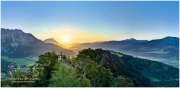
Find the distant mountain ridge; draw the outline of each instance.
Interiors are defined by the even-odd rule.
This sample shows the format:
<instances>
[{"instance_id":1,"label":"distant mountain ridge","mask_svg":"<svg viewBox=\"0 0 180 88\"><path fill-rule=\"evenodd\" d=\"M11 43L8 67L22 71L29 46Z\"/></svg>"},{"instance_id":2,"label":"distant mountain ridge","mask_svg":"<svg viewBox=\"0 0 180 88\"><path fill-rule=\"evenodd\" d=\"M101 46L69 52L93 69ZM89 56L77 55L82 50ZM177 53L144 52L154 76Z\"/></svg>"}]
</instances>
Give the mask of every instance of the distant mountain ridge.
<instances>
[{"instance_id":1,"label":"distant mountain ridge","mask_svg":"<svg viewBox=\"0 0 180 88\"><path fill-rule=\"evenodd\" d=\"M99 48L107 49L110 50L119 51L120 48L131 45L137 43L147 42L147 40L137 40L133 38L128 39L119 41L107 41L102 43L97 46Z\"/></svg>"},{"instance_id":2,"label":"distant mountain ridge","mask_svg":"<svg viewBox=\"0 0 180 88\"><path fill-rule=\"evenodd\" d=\"M45 39L44 42L47 43L51 43L57 45L61 47L64 47L65 49L65 46L61 44L60 44L53 38L48 38L50 39Z\"/></svg>"},{"instance_id":3,"label":"distant mountain ridge","mask_svg":"<svg viewBox=\"0 0 180 88\"><path fill-rule=\"evenodd\" d=\"M167 37L160 39L152 40L148 42L141 43L135 44L125 47L124 46L121 50L124 52L135 54L141 55L139 54L141 53L142 55L143 51L145 53L148 54L144 56L147 56L149 54L155 53L158 54L171 54L171 56L177 56L176 57L177 61L179 57L178 51L179 53L179 38L175 37ZM170 58L168 55L168 57L166 56L162 57L165 58ZM174 52L176 52L176 54L175 54ZM160 52L155 52L158 51ZM172 54L174 53L174 55Z\"/></svg>"},{"instance_id":4,"label":"distant mountain ridge","mask_svg":"<svg viewBox=\"0 0 180 88\"><path fill-rule=\"evenodd\" d=\"M120 49L120 48L133 44L138 43L147 42L147 40L137 40L133 38L128 39L119 41L104 41L100 42L88 43L77 44L69 48L70 49L71 49L77 52L78 51L79 51L86 48L90 48L95 49L100 48L110 50L119 51Z\"/></svg>"},{"instance_id":5,"label":"distant mountain ridge","mask_svg":"<svg viewBox=\"0 0 180 88\"><path fill-rule=\"evenodd\" d=\"M3 55L11 57L25 57L29 55L39 55L45 53L49 51L53 51L53 49L56 53L60 53L61 50L64 54L69 55L75 54L74 53L74 52L70 50L65 49L59 46L53 44L49 44L42 42L44 41L39 40L33 36L33 35L29 33L25 33L21 30L17 29L13 30L2 28L1 29L1 53L2 57Z\"/></svg>"},{"instance_id":6,"label":"distant mountain ridge","mask_svg":"<svg viewBox=\"0 0 180 88\"><path fill-rule=\"evenodd\" d=\"M143 40L137 40L133 38L119 41L109 41L94 43L90 43L76 44L76 45L69 48L77 52L84 49L90 48L94 49L101 48L106 50L110 50L118 52L120 52L137 57L149 59L159 61L167 64L172 66L179 67L179 38L177 37L173 37L169 36L161 39L149 40L151 41Z\"/></svg>"},{"instance_id":7,"label":"distant mountain ridge","mask_svg":"<svg viewBox=\"0 0 180 88\"><path fill-rule=\"evenodd\" d=\"M156 60L161 59L165 59L169 61L162 61L168 64L176 64L178 65L179 59L179 38L175 37L171 37L169 36L161 39L152 40L147 42L142 43L132 44L132 45L121 48L120 51L121 52L131 55L135 56L139 56L147 58L158 59ZM176 66L178 67L180 66ZM174 63L171 63L172 62Z\"/></svg>"}]
</instances>

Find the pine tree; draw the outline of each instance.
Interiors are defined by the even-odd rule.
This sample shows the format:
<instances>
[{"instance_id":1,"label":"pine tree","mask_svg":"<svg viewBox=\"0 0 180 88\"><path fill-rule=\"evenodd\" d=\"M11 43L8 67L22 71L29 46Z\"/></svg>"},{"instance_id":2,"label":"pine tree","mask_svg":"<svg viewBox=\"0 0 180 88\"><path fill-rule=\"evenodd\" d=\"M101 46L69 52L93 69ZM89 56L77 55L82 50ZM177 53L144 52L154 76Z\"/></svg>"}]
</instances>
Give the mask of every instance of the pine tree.
<instances>
[{"instance_id":1,"label":"pine tree","mask_svg":"<svg viewBox=\"0 0 180 88\"><path fill-rule=\"evenodd\" d=\"M80 79L76 79L74 73L71 69L64 66L65 65L60 65L59 69L52 74L52 79L51 77L49 87L80 87L81 85Z\"/></svg>"}]
</instances>

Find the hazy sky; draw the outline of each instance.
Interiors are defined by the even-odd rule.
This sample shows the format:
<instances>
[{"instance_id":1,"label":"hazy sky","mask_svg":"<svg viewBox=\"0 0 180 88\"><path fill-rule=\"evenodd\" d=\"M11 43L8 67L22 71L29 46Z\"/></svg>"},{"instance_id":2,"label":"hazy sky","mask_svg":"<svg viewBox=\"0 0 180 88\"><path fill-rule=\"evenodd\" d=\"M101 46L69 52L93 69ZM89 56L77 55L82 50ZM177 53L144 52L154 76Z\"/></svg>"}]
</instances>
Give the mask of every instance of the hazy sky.
<instances>
[{"instance_id":1,"label":"hazy sky","mask_svg":"<svg viewBox=\"0 0 180 88\"><path fill-rule=\"evenodd\" d=\"M162 38L168 36L172 36L179 37L179 2L177 1L117 1L74 1L76 2L70 1L37 1L15 1L17 2L9 1L1 1L1 27L4 28L17 29L21 29L27 33L31 33L39 39L43 40L49 38L55 38L59 42L63 44L65 39L69 39L69 43L95 42L96 41L120 40L131 38L140 39L145 39L149 40Z\"/></svg>"}]
</instances>

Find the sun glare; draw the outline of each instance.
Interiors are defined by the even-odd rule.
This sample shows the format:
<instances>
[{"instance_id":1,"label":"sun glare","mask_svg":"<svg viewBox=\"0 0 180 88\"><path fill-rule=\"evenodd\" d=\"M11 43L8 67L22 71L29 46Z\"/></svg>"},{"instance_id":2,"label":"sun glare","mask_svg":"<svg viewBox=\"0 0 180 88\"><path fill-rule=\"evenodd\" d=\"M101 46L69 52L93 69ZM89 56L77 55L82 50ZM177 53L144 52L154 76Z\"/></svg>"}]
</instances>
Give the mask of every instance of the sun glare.
<instances>
[{"instance_id":1,"label":"sun glare","mask_svg":"<svg viewBox=\"0 0 180 88\"><path fill-rule=\"evenodd\" d=\"M69 40L68 39L64 39L64 42L68 42Z\"/></svg>"}]
</instances>

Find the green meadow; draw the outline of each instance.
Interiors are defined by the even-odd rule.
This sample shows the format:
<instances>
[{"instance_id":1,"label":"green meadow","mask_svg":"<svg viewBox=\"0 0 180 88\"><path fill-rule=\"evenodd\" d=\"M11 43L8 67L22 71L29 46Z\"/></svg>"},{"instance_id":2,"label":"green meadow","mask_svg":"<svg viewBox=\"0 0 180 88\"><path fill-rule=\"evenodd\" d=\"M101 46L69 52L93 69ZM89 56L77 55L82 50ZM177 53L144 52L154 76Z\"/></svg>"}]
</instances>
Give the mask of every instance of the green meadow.
<instances>
[{"instance_id":1,"label":"green meadow","mask_svg":"<svg viewBox=\"0 0 180 88\"><path fill-rule=\"evenodd\" d=\"M14 63L16 63L18 65L24 65L29 66L33 64L38 60L38 56L31 56L18 58L10 58L7 56L1 56L1 59Z\"/></svg>"},{"instance_id":2,"label":"green meadow","mask_svg":"<svg viewBox=\"0 0 180 88\"><path fill-rule=\"evenodd\" d=\"M114 52L110 52L111 54L115 54L119 56L120 57L124 56L123 55L119 53Z\"/></svg>"}]
</instances>

